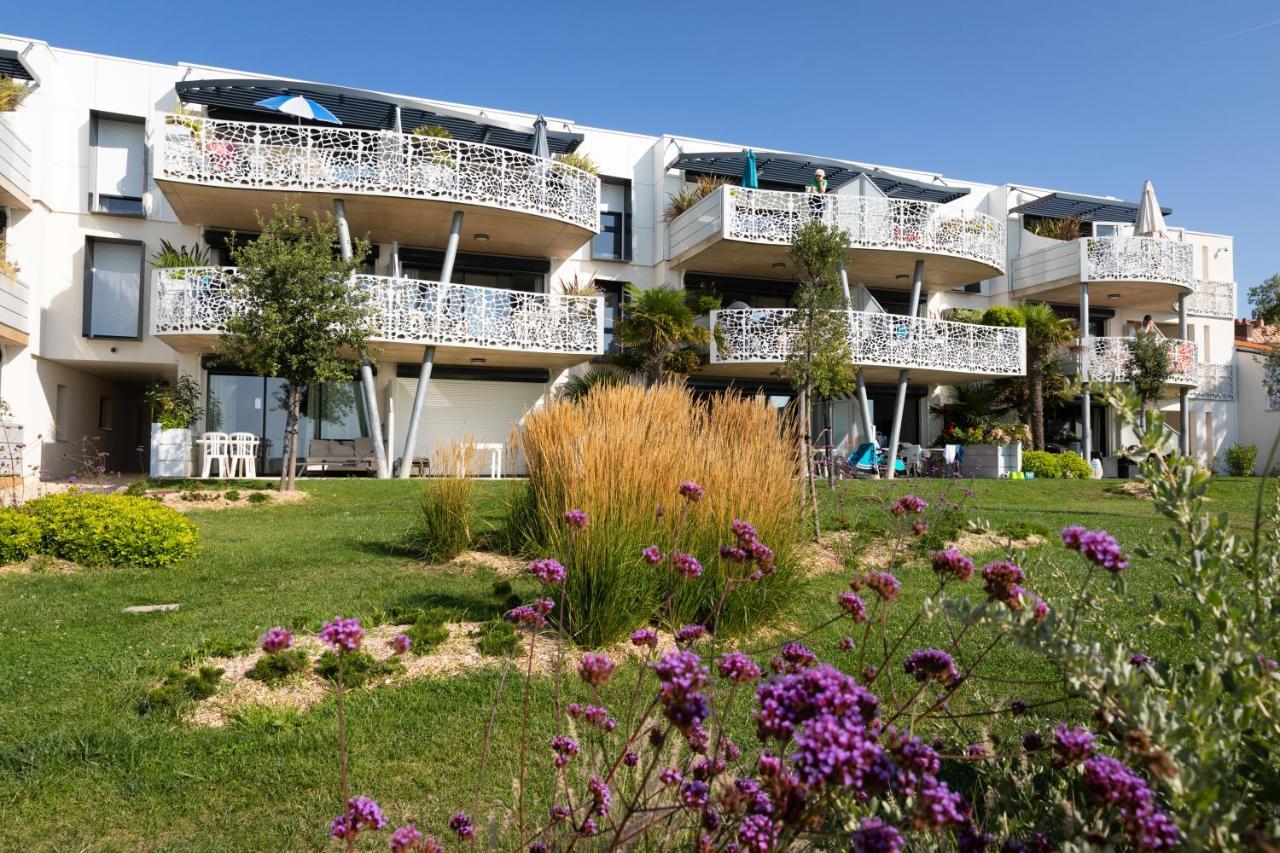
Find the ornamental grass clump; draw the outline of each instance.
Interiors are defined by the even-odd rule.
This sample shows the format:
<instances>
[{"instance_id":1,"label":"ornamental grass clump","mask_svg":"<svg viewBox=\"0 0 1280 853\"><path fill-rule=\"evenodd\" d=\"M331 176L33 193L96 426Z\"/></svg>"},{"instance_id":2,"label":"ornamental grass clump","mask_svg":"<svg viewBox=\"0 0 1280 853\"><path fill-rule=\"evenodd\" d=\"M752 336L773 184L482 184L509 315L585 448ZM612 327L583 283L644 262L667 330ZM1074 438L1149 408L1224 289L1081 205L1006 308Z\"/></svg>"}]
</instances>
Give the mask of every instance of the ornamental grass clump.
<instances>
[{"instance_id":1,"label":"ornamental grass clump","mask_svg":"<svg viewBox=\"0 0 1280 853\"><path fill-rule=\"evenodd\" d=\"M751 518L760 541L772 549L771 571L761 582L733 588L719 611L721 630L732 632L759 627L777 615L792 599L800 580L795 546L800 528L799 465L786 421L761 398L719 397L704 402L677 385L659 385L649 389L632 386L598 389L578 402L557 402L526 417L519 441L529 472L528 492L518 502L526 531L525 550L557 554L567 570L565 619L569 635L580 645L595 646L616 641L648 622L670 616L674 625L705 622L726 589L727 579L740 563L718 556L724 532L735 518ZM581 510L590 521L579 527L563 518L566 511Z\"/></svg>"},{"instance_id":2,"label":"ornamental grass clump","mask_svg":"<svg viewBox=\"0 0 1280 853\"><path fill-rule=\"evenodd\" d=\"M443 476L424 479L418 501L419 512L407 535L407 546L428 562L446 562L458 556L470 548L472 543L471 517L475 504L475 483L471 476L475 452L475 442L469 440L437 448L434 458Z\"/></svg>"}]
</instances>

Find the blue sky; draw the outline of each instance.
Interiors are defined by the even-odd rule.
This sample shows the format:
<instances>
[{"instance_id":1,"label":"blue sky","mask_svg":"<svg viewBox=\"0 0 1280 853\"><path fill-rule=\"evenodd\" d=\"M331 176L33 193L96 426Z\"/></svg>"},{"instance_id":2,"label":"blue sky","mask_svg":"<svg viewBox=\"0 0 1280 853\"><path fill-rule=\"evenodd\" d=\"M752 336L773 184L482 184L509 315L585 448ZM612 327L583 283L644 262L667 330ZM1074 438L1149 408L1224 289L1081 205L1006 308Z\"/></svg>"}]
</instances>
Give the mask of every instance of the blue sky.
<instances>
[{"instance_id":1,"label":"blue sky","mask_svg":"<svg viewBox=\"0 0 1280 853\"><path fill-rule=\"evenodd\" d=\"M779 2L511 3L327 3L221 2L211 5L136 2L117 6L99 2L8 3L0 29L60 46L165 62L188 61L560 116L591 125L650 133L671 132L941 172L960 179L1029 184L1136 200L1144 178L1153 180L1162 203L1175 209L1169 224L1233 235L1242 313L1248 287L1280 270L1275 241L1280 178L1280 2L935 3Z\"/></svg>"}]
</instances>

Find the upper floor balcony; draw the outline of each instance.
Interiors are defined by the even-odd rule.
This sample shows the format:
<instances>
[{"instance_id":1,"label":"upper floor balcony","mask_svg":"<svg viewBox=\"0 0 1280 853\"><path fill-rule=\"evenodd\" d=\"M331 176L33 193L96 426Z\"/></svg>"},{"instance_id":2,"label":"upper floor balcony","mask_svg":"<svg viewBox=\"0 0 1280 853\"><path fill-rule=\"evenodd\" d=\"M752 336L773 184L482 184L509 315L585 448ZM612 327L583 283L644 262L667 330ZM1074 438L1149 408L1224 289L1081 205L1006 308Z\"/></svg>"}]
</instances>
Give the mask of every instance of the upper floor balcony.
<instances>
[{"instance_id":1,"label":"upper floor balcony","mask_svg":"<svg viewBox=\"0 0 1280 853\"><path fill-rule=\"evenodd\" d=\"M1130 347L1131 337L1092 337L1085 340L1089 355L1088 375L1091 382L1110 382L1121 383L1131 381L1134 375L1134 369ZM1170 371L1167 384L1173 386L1197 386L1201 379L1197 357L1197 346L1194 341L1165 338L1163 342L1169 357Z\"/></svg>"},{"instance_id":2,"label":"upper floor balcony","mask_svg":"<svg viewBox=\"0 0 1280 853\"><path fill-rule=\"evenodd\" d=\"M33 160L31 147L19 135L4 115L0 113L0 207L11 206L26 210L31 208L32 178Z\"/></svg>"},{"instance_id":3,"label":"upper floor balcony","mask_svg":"<svg viewBox=\"0 0 1280 853\"><path fill-rule=\"evenodd\" d=\"M896 381L898 369L907 368L918 381L938 383L969 382L979 377L1020 376L1026 372L1025 329L989 326L875 312L848 311L848 340L853 364L862 367L870 382ZM720 342L712 341L709 372L738 376L764 377L773 373L791 354L795 338L793 309L727 309L710 312L711 327L718 330Z\"/></svg>"},{"instance_id":4,"label":"upper floor balcony","mask_svg":"<svg viewBox=\"0 0 1280 853\"><path fill-rule=\"evenodd\" d=\"M1236 312L1236 284L1231 281L1194 280L1193 290L1186 302L1187 313L1195 315L1225 319L1234 319Z\"/></svg>"},{"instance_id":5,"label":"upper floor balcony","mask_svg":"<svg viewBox=\"0 0 1280 853\"><path fill-rule=\"evenodd\" d=\"M599 231L599 178L576 167L511 149L468 141L376 130L219 120L172 114L166 118L155 179L183 222L256 231L258 211L269 216L272 205L294 200L305 208L332 210L334 198L344 200L353 233L416 245L445 245L453 211L465 211L463 250L475 239L484 239L486 253L565 258Z\"/></svg>"},{"instance_id":6,"label":"upper floor balcony","mask_svg":"<svg viewBox=\"0 0 1280 853\"><path fill-rule=\"evenodd\" d=\"M1192 293L1194 257L1193 245L1160 238L1129 236L1084 237L1064 241L1023 233L1021 237L1025 251L1012 261L1012 285L1017 297L1073 303L1079 300L1079 285L1086 282L1100 286L1091 288L1091 297L1111 307L1147 310L1171 311L1180 295Z\"/></svg>"},{"instance_id":7,"label":"upper floor balcony","mask_svg":"<svg viewBox=\"0 0 1280 853\"><path fill-rule=\"evenodd\" d=\"M915 260L924 260L923 284L929 290L949 289L1003 274L1007 244L1004 223L987 215L934 202L830 193L824 195L723 186L706 196L670 223L670 259L676 265L701 271L756 277L795 278L787 252L800 225L815 218L847 230L851 236L846 256L851 278L871 286L901 289L909 288Z\"/></svg>"},{"instance_id":8,"label":"upper floor balcony","mask_svg":"<svg viewBox=\"0 0 1280 853\"><path fill-rule=\"evenodd\" d=\"M0 344L24 346L29 342L29 290L27 286L4 271L0 269Z\"/></svg>"},{"instance_id":9,"label":"upper floor balcony","mask_svg":"<svg viewBox=\"0 0 1280 853\"><path fill-rule=\"evenodd\" d=\"M373 304L376 333L370 340L381 356L394 360L419 361L424 345L437 346L436 363L528 367L564 368L603 353L603 297L537 293L369 275L355 275L352 286ZM235 268L156 269L152 305L152 333L180 351L210 352L217 349L227 318L241 310L232 285Z\"/></svg>"}]
</instances>

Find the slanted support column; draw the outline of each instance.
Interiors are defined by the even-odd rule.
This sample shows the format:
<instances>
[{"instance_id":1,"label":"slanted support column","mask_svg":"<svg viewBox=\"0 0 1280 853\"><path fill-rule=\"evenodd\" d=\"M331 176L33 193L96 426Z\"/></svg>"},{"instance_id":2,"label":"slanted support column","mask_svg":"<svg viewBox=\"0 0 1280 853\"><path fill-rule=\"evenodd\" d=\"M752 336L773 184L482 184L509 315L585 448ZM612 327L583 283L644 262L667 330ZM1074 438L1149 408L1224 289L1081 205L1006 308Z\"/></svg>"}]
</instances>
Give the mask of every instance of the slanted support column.
<instances>
[{"instance_id":1,"label":"slanted support column","mask_svg":"<svg viewBox=\"0 0 1280 853\"><path fill-rule=\"evenodd\" d=\"M902 368L899 373L896 401L889 445L887 449L887 478L894 479L896 475L896 450L900 439L902 418L903 418L910 371ZM916 260L914 269L911 295L907 315L912 318L917 317L919 300L921 292L924 260Z\"/></svg>"},{"instance_id":2,"label":"slanted support column","mask_svg":"<svg viewBox=\"0 0 1280 853\"><path fill-rule=\"evenodd\" d=\"M372 366L367 358L360 366L360 374L375 455L376 474L379 479L388 479L390 475L383 435L380 411L377 401ZM334 199L334 207L339 236L340 251L344 260L352 260L353 252L350 228L347 220L344 200Z\"/></svg>"},{"instance_id":3,"label":"slanted support column","mask_svg":"<svg viewBox=\"0 0 1280 853\"><path fill-rule=\"evenodd\" d=\"M405 443L398 475L400 479L408 479L411 473L419 428L436 352L434 345L425 348L419 376L406 430ZM452 217L451 228L442 265L441 280L442 287L449 284L456 258L464 216L463 211L455 211ZM437 297L437 306L443 303L444 294L440 293Z\"/></svg>"},{"instance_id":4,"label":"slanted support column","mask_svg":"<svg viewBox=\"0 0 1280 853\"><path fill-rule=\"evenodd\" d=\"M1089 334L1089 284L1083 281L1080 286L1080 319L1079 328L1081 344L1080 371L1082 394L1081 410L1082 420L1082 454L1086 462L1091 464L1092 440L1090 377L1091 340Z\"/></svg>"},{"instance_id":5,"label":"slanted support column","mask_svg":"<svg viewBox=\"0 0 1280 853\"><path fill-rule=\"evenodd\" d=\"M1189 389L1184 386L1179 389L1179 451L1184 456L1189 453L1189 419L1190 415L1188 405ZM1186 302L1186 293L1178 296L1179 338L1185 342L1188 338L1188 326Z\"/></svg>"},{"instance_id":6,"label":"slanted support column","mask_svg":"<svg viewBox=\"0 0 1280 853\"><path fill-rule=\"evenodd\" d=\"M876 443L874 427L869 408L864 377L861 367L859 366L856 373L858 403L861 413L862 427L867 440L874 444ZM842 254L839 263L839 274L842 293L852 323L853 306L845 261Z\"/></svg>"}]
</instances>

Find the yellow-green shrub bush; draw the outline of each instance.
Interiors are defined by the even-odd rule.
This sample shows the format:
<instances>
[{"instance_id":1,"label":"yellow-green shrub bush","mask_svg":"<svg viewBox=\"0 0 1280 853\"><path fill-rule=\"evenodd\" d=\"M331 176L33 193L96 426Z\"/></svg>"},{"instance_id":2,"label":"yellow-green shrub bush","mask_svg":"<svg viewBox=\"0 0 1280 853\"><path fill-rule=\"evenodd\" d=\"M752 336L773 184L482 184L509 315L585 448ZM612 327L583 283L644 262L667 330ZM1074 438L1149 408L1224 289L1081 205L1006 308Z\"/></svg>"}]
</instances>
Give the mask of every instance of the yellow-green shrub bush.
<instances>
[{"instance_id":1,"label":"yellow-green shrub bush","mask_svg":"<svg viewBox=\"0 0 1280 853\"><path fill-rule=\"evenodd\" d=\"M40 525L33 517L14 509L0 508L0 564L20 562L38 551L41 541Z\"/></svg>"},{"instance_id":2,"label":"yellow-green shrub bush","mask_svg":"<svg viewBox=\"0 0 1280 853\"><path fill-rule=\"evenodd\" d=\"M43 497L27 503L26 510L40 525L40 552L87 566L135 566L149 568L162 568L171 566L195 553L198 541L198 529L182 514L155 501L124 495L96 495L72 491Z\"/></svg>"}]
</instances>

